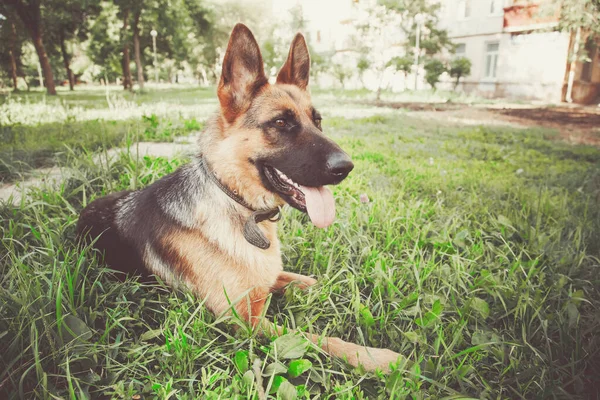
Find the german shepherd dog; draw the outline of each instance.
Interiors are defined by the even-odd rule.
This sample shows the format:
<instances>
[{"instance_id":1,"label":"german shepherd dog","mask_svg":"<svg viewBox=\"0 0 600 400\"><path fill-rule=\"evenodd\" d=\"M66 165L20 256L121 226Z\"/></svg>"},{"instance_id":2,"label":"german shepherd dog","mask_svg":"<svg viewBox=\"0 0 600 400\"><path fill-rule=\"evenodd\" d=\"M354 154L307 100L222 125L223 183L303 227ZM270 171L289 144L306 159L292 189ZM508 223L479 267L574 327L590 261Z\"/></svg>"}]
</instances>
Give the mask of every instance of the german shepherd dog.
<instances>
[{"instance_id":1,"label":"german shepherd dog","mask_svg":"<svg viewBox=\"0 0 600 400\"><path fill-rule=\"evenodd\" d=\"M317 283L313 278L283 271L275 220L281 206L286 203L308 215L313 224L321 228L329 226L335 218L335 206L332 192L324 186L340 183L354 169L351 159L339 146L322 133L320 113L312 106L308 90L310 58L304 37L300 33L295 36L288 56L274 84L270 84L264 72L262 57L254 36L246 26L239 24L232 30L217 91L220 107L199 137L200 150L190 163L142 190L115 193L91 202L81 213L77 228L79 236L104 253L104 260L112 268L125 272L146 272L160 277L171 286L185 285L206 302L206 307L217 315L234 312L261 333L281 334L282 330L263 319L263 309L270 293L280 291L293 281L306 288ZM389 371L389 364L398 360L399 354L386 349L368 348L338 339L305 334L307 338L330 355L343 358L353 366L361 365L367 370Z\"/></svg>"}]
</instances>

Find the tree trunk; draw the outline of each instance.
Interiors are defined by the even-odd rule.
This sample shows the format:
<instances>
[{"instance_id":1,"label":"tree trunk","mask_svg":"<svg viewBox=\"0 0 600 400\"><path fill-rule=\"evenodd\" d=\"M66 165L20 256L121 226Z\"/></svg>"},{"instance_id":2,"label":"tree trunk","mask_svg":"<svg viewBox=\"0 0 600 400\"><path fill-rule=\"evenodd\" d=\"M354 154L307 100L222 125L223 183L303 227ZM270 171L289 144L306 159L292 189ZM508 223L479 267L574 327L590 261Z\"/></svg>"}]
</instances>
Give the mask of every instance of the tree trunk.
<instances>
[{"instance_id":1,"label":"tree trunk","mask_svg":"<svg viewBox=\"0 0 600 400\"><path fill-rule=\"evenodd\" d=\"M13 83L13 89L14 91L18 91L18 85L17 78L18 80L16 61L12 50L9 50L9 54L11 67L11 76Z\"/></svg>"},{"instance_id":2,"label":"tree trunk","mask_svg":"<svg viewBox=\"0 0 600 400\"><path fill-rule=\"evenodd\" d=\"M381 97L382 90L382 86L384 77L385 70L381 72L380 73L380 78L376 93L376 101L380 101Z\"/></svg>"},{"instance_id":3,"label":"tree trunk","mask_svg":"<svg viewBox=\"0 0 600 400\"><path fill-rule=\"evenodd\" d=\"M47 91L49 95L56 95L56 92L53 75L50 63L42 39L42 26L40 6L39 2L26 3L15 0L11 0L6 3L12 6L23 22L30 34L37 53L46 84Z\"/></svg>"},{"instance_id":4,"label":"tree trunk","mask_svg":"<svg viewBox=\"0 0 600 400\"><path fill-rule=\"evenodd\" d=\"M128 22L129 10L125 10L123 20L123 29L122 27L123 35L123 56L122 60L123 80L123 86L125 90L132 90L132 80L130 68L129 42L128 43L127 36Z\"/></svg>"},{"instance_id":5,"label":"tree trunk","mask_svg":"<svg viewBox=\"0 0 600 400\"><path fill-rule=\"evenodd\" d=\"M41 33L31 38L33 39L33 43L38 55L44 78L47 91L48 95L57 95L52 71L50 63L43 43Z\"/></svg>"},{"instance_id":6,"label":"tree trunk","mask_svg":"<svg viewBox=\"0 0 600 400\"><path fill-rule=\"evenodd\" d=\"M15 49L16 35L16 28L13 22L11 24L10 40L9 47L9 55L11 67L11 76L13 83L13 90L18 92L18 76L17 65L14 47Z\"/></svg>"},{"instance_id":7,"label":"tree trunk","mask_svg":"<svg viewBox=\"0 0 600 400\"><path fill-rule=\"evenodd\" d=\"M134 20L132 28L133 28L134 54L135 61L136 65L137 75L137 79L140 91L144 89L144 84L143 67L141 59L140 48L140 36L139 25L141 14L141 9L135 12Z\"/></svg>"},{"instance_id":8,"label":"tree trunk","mask_svg":"<svg viewBox=\"0 0 600 400\"><path fill-rule=\"evenodd\" d=\"M69 83L70 90L73 91L74 89L75 82L74 75L70 67L70 58L68 53L66 49L65 40L63 35L61 35L60 39L60 43L61 51L65 68L66 70Z\"/></svg>"}]
</instances>

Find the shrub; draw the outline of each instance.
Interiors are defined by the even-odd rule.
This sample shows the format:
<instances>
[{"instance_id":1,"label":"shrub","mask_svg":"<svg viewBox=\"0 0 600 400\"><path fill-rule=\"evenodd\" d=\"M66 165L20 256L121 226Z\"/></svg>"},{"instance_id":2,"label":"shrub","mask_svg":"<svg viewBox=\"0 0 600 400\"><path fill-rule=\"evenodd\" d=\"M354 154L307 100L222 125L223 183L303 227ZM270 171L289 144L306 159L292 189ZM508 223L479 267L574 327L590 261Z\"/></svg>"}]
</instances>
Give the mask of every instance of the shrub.
<instances>
[{"instance_id":1,"label":"shrub","mask_svg":"<svg viewBox=\"0 0 600 400\"><path fill-rule=\"evenodd\" d=\"M431 59L425 63L424 69L426 70L425 77L426 81L431 85L434 90L436 90L436 86L440 79L440 77L445 71L446 73L446 68L444 64L440 61L435 59Z\"/></svg>"},{"instance_id":2,"label":"shrub","mask_svg":"<svg viewBox=\"0 0 600 400\"><path fill-rule=\"evenodd\" d=\"M464 76L468 76L470 74L471 70L472 63L468 58L464 57L460 57L451 61L449 71L450 76L456 79L454 86L455 90L459 83L460 78Z\"/></svg>"}]
</instances>

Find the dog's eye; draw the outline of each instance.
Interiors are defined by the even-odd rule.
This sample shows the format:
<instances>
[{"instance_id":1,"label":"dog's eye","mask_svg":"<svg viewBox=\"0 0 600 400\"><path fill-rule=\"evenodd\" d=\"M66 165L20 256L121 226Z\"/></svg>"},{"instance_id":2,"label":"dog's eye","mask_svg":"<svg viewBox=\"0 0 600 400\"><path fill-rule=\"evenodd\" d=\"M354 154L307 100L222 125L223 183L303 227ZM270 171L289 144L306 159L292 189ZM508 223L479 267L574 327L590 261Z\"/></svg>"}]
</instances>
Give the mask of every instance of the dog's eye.
<instances>
[{"instance_id":1,"label":"dog's eye","mask_svg":"<svg viewBox=\"0 0 600 400\"><path fill-rule=\"evenodd\" d=\"M287 124L285 120L283 119L277 119L275 122L276 126L279 127L285 127Z\"/></svg>"},{"instance_id":2,"label":"dog's eye","mask_svg":"<svg viewBox=\"0 0 600 400\"><path fill-rule=\"evenodd\" d=\"M321 128L322 118L315 118L314 121L315 125L320 129Z\"/></svg>"}]
</instances>

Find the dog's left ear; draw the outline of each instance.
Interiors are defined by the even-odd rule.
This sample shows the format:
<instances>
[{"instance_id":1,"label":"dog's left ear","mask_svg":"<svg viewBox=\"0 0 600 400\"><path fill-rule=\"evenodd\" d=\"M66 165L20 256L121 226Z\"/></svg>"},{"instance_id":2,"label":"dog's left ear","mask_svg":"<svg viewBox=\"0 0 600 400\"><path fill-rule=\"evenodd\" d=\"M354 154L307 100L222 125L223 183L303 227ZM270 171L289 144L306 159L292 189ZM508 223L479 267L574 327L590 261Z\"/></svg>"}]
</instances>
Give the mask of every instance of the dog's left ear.
<instances>
[{"instance_id":1,"label":"dog's left ear","mask_svg":"<svg viewBox=\"0 0 600 400\"><path fill-rule=\"evenodd\" d=\"M259 47L252 33L244 24L237 23L232 32L223 62L222 73L217 92L223 114L228 122L232 122L249 107L252 99L261 87L269 82L264 72L263 62Z\"/></svg>"},{"instance_id":2,"label":"dog's left ear","mask_svg":"<svg viewBox=\"0 0 600 400\"><path fill-rule=\"evenodd\" d=\"M304 37L301 33L297 33L291 45L289 53L286 61L278 74L276 82L280 84L293 84L304 90L307 88L309 82L310 60L309 50Z\"/></svg>"}]
</instances>

